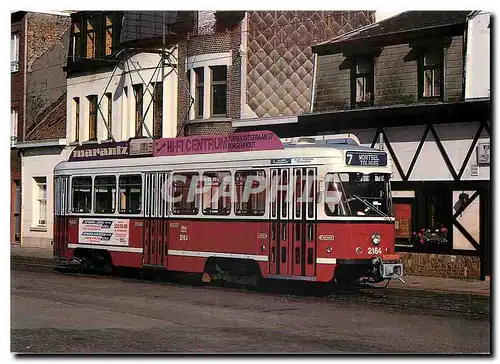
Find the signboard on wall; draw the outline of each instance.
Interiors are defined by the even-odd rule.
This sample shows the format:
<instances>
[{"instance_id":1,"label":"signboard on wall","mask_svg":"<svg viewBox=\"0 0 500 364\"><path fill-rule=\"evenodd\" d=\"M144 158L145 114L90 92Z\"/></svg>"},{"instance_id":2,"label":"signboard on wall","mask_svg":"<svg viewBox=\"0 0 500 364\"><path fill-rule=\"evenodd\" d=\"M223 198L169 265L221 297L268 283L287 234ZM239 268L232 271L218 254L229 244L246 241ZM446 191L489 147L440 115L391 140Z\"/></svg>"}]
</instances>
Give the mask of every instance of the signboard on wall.
<instances>
[{"instance_id":1,"label":"signboard on wall","mask_svg":"<svg viewBox=\"0 0 500 364\"><path fill-rule=\"evenodd\" d=\"M395 219L395 238L401 238L408 239L412 238L411 220L412 218L412 203L394 203L393 207Z\"/></svg>"},{"instance_id":2,"label":"signboard on wall","mask_svg":"<svg viewBox=\"0 0 500 364\"><path fill-rule=\"evenodd\" d=\"M118 245L127 246L129 243L128 239L129 233L129 221L125 219L103 219L81 218L79 221L79 243L89 244L110 245Z\"/></svg>"},{"instance_id":3,"label":"signboard on wall","mask_svg":"<svg viewBox=\"0 0 500 364\"><path fill-rule=\"evenodd\" d=\"M477 148L477 164L480 165L489 165L490 163L490 143L488 142L479 142Z\"/></svg>"},{"instance_id":4,"label":"signboard on wall","mask_svg":"<svg viewBox=\"0 0 500 364\"><path fill-rule=\"evenodd\" d=\"M196 136L173 138L164 138L155 140L155 144L153 152L155 156L170 156L179 155L202 154L238 152L264 150L275 150L284 149L283 145L279 138L273 133L269 131L254 131L250 132L215 135Z\"/></svg>"}]
</instances>

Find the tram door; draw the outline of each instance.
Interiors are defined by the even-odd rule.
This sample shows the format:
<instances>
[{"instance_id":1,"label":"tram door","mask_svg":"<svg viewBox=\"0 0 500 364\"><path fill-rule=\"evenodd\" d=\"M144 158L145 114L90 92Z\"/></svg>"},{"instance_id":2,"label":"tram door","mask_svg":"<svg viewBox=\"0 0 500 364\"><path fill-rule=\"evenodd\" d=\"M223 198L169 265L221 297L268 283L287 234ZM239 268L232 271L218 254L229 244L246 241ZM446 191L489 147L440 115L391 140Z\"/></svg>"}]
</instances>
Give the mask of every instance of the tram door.
<instances>
[{"instance_id":1,"label":"tram door","mask_svg":"<svg viewBox=\"0 0 500 364\"><path fill-rule=\"evenodd\" d=\"M291 233L292 249L290 258L292 275L297 276L315 276L316 252L316 221L317 187L317 172L316 168L293 168L293 172L292 178L294 189L292 199L291 220Z\"/></svg>"},{"instance_id":2,"label":"tram door","mask_svg":"<svg viewBox=\"0 0 500 364\"><path fill-rule=\"evenodd\" d=\"M269 254L270 274L281 275L291 275L289 259L291 248L289 215L290 207L290 186L289 182L290 176L290 168L279 168L271 170L271 184L270 217L271 221L270 232L271 241Z\"/></svg>"},{"instance_id":3,"label":"tram door","mask_svg":"<svg viewBox=\"0 0 500 364\"><path fill-rule=\"evenodd\" d=\"M154 266L167 266L168 236L168 212L166 194L169 178L169 172L145 173L144 204L145 212L143 246L143 264Z\"/></svg>"}]
</instances>

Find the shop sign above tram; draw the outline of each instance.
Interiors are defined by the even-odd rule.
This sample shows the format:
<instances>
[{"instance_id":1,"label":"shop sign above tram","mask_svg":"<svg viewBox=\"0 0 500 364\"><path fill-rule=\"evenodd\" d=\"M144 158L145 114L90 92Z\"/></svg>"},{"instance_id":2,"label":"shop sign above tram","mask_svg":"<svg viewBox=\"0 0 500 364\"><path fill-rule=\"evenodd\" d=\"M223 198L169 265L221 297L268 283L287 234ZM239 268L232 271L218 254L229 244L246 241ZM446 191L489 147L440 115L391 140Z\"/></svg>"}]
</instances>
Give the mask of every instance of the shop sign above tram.
<instances>
[{"instance_id":1,"label":"shop sign above tram","mask_svg":"<svg viewBox=\"0 0 500 364\"><path fill-rule=\"evenodd\" d=\"M384 152L372 152L350 151L346 151L346 165L357 166L370 166L374 167L379 166L387 166L387 154Z\"/></svg>"},{"instance_id":2,"label":"shop sign above tram","mask_svg":"<svg viewBox=\"0 0 500 364\"><path fill-rule=\"evenodd\" d=\"M271 131L254 131L250 132L228 134L196 136L175 138L166 138L155 140L153 155L158 156L167 156L197 154L225 153L234 152L273 150L284 149L283 145L279 138Z\"/></svg>"},{"instance_id":3,"label":"shop sign above tram","mask_svg":"<svg viewBox=\"0 0 500 364\"><path fill-rule=\"evenodd\" d=\"M116 159L140 156L151 156L153 153L153 140L148 138L132 138L127 141L119 142L110 142L106 143L82 145L75 148L69 157L69 161L82 161L99 160Z\"/></svg>"}]
</instances>

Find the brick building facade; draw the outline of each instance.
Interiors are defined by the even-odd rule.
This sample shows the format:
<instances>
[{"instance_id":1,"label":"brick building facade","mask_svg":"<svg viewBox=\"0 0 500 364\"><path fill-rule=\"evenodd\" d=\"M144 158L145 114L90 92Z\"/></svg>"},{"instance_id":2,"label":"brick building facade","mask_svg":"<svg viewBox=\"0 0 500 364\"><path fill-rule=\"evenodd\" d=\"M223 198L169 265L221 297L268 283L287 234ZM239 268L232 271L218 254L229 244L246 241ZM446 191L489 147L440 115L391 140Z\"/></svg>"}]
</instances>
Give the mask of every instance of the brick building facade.
<instances>
[{"instance_id":1,"label":"brick building facade","mask_svg":"<svg viewBox=\"0 0 500 364\"><path fill-rule=\"evenodd\" d=\"M22 243L22 222L28 218L31 224L31 216L24 216L23 211L26 202L23 193L23 185L31 186L33 181L25 181L24 171L22 160L25 150L23 146L27 140L27 136L37 125L37 121L44 119L43 115L49 113L54 104L65 92L65 75L62 68L68 42L69 16L64 13L36 13L19 11L11 13L11 243Z\"/></svg>"},{"instance_id":2,"label":"brick building facade","mask_svg":"<svg viewBox=\"0 0 500 364\"><path fill-rule=\"evenodd\" d=\"M315 65L315 58L311 50L311 44L323 41L373 22L376 14L372 11L257 11L253 12L197 12L197 26L179 44L179 131L182 135L211 134L235 131L230 120L296 115L310 111L310 103ZM226 67L226 109L223 115L215 115L211 109L211 73L214 67ZM197 100L197 85L203 87L204 111L196 114ZM226 22L222 24L220 13L228 13L225 18ZM203 82L198 82L198 78L203 69ZM193 105L190 110L190 100Z\"/></svg>"}]
</instances>

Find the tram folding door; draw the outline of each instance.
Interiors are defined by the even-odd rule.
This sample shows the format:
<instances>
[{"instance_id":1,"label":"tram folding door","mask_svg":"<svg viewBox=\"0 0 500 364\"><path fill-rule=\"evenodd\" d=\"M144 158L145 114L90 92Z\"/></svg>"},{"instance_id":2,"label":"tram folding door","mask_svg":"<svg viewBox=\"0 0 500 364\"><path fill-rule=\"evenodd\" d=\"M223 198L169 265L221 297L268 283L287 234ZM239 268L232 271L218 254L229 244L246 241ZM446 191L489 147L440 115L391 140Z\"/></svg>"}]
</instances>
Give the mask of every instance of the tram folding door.
<instances>
[{"instance_id":1,"label":"tram folding door","mask_svg":"<svg viewBox=\"0 0 500 364\"><path fill-rule=\"evenodd\" d=\"M64 256L66 245L68 230L68 213L70 209L69 204L69 200L70 180L68 176L62 177L54 177L54 236L53 255L59 257Z\"/></svg>"},{"instance_id":2,"label":"tram folding door","mask_svg":"<svg viewBox=\"0 0 500 364\"><path fill-rule=\"evenodd\" d=\"M298 276L307 276L311 277L315 275L316 239L316 201L317 195L316 168L281 168L279 169L271 169L271 192L270 211L271 229L270 234L271 238L269 262L271 275Z\"/></svg>"},{"instance_id":3,"label":"tram folding door","mask_svg":"<svg viewBox=\"0 0 500 364\"><path fill-rule=\"evenodd\" d=\"M158 173L146 173L144 176L144 204L145 210L143 248L143 264L153 266L167 266L168 236L168 221L167 188L169 179L169 173L160 172Z\"/></svg>"}]
</instances>

